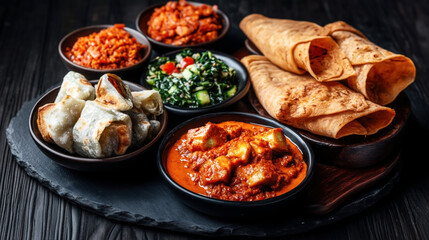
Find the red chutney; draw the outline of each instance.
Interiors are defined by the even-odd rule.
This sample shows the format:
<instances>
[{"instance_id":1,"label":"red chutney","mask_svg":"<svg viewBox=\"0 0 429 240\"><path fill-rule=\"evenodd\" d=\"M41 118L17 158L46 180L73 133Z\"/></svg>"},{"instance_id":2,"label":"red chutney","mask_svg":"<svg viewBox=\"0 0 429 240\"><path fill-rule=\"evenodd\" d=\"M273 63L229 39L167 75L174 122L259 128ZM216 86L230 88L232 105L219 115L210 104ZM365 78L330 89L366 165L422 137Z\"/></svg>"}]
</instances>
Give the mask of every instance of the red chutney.
<instances>
[{"instance_id":1,"label":"red chutney","mask_svg":"<svg viewBox=\"0 0 429 240\"><path fill-rule=\"evenodd\" d=\"M129 67L138 63L142 58L143 49L147 47L141 44L124 29L125 25L123 24L115 24L115 26L104 29L97 33L93 33L87 36L79 37L77 41L74 44L72 48L67 48L65 55L73 62L81 66L96 69L115 69Z\"/></svg>"},{"instance_id":2,"label":"red chutney","mask_svg":"<svg viewBox=\"0 0 429 240\"><path fill-rule=\"evenodd\" d=\"M167 171L173 180L190 191L214 198L233 201L257 201L281 195L291 190L300 184L306 176L307 166L299 149L288 139L283 134L281 128L270 128L258 125L233 121L227 121L217 124L209 123L199 128L191 129L178 140L169 151L167 159Z\"/></svg>"},{"instance_id":3,"label":"red chutney","mask_svg":"<svg viewBox=\"0 0 429 240\"><path fill-rule=\"evenodd\" d=\"M149 36L157 41L160 41L167 44L180 45L190 45L202 43L210 41L218 37L218 32L222 27L220 18L216 12L218 8L217 6L211 6L204 4L197 6L186 2L186 0L182 0L178 1L170 1L165 5L159 8L156 8L147 24Z\"/></svg>"}]
</instances>

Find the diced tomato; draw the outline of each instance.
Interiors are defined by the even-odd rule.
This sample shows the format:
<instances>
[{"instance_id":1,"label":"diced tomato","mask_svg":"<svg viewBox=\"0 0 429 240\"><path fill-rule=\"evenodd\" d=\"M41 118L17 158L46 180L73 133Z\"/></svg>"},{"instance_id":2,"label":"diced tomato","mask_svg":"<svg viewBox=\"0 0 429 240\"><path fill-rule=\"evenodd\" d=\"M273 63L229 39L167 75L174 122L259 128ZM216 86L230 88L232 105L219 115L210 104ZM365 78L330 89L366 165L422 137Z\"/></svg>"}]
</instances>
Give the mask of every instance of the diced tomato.
<instances>
[{"instance_id":1,"label":"diced tomato","mask_svg":"<svg viewBox=\"0 0 429 240\"><path fill-rule=\"evenodd\" d=\"M168 62L160 66L161 70L162 70L168 74L169 75L173 74L171 73L176 73L180 71L176 68L176 67L174 62Z\"/></svg>"},{"instance_id":2,"label":"diced tomato","mask_svg":"<svg viewBox=\"0 0 429 240\"><path fill-rule=\"evenodd\" d=\"M194 64L194 59L192 57L186 56L188 57L183 58L180 63L180 67L182 70L186 68L188 66L192 64Z\"/></svg>"}]
</instances>

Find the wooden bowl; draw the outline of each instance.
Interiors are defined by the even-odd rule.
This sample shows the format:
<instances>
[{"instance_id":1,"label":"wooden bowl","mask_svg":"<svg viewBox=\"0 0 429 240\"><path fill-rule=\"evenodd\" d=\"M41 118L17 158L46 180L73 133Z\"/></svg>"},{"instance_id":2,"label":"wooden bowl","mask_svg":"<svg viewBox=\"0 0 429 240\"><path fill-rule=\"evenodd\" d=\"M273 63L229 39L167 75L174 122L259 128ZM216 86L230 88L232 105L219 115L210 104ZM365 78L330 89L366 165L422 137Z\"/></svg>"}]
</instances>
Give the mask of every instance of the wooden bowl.
<instances>
[{"instance_id":1,"label":"wooden bowl","mask_svg":"<svg viewBox=\"0 0 429 240\"><path fill-rule=\"evenodd\" d=\"M67 168L82 171L91 171L95 172L100 171L107 171L128 165L136 160L144 161L142 154L149 151L162 136L166 130L168 117L166 109L164 107L164 113L158 117L162 127L154 138L142 146L128 149L124 155L115 156L103 158L91 158L80 156L76 154L71 154L64 149L52 143L46 142L42 137L37 125L38 109L45 104L54 102L55 99L59 91L61 86L57 86L41 97L36 103L32 109L29 119L29 127L31 136L38 147L55 162ZM129 86L131 91L137 91L146 90L141 86L127 81L123 81ZM99 80L91 80L91 84L95 85Z\"/></svg>"}]
</instances>

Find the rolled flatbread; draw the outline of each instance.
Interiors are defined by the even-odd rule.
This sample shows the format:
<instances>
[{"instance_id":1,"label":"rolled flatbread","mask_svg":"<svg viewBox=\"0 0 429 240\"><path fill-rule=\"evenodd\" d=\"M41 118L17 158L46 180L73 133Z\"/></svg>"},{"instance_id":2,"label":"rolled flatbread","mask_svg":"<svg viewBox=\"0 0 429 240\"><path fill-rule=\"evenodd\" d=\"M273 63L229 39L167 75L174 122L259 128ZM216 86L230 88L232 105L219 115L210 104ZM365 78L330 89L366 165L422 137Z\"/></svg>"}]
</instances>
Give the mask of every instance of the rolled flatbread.
<instances>
[{"instance_id":1,"label":"rolled flatbread","mask_svg":"<svg viewBox=\"0 0 429 240\"><path fill-rule=\"evenodd\" d=\"M326 33L333 37L352 64L356 72L356 77L351 77L347 79L347 85L351 88L363 94L368 99L378 104L383 105L391 103L398 95L403 90L414 81L416 73L416 69L411 59L402 55L393 53L382 48L371 42L361 33L353 27L342 21L338 21L324 26Z\"/></svg>"},{"instance_id":2,"label":"rolled flatbread","mask_svg":"<svg viewBox=\"0 0 429 240\"><path fill-rule=\"evenodd\" d=\"M370 135L389 125L395 116L395 110L379 105L367 100L360 94L355 92L338 82L329 82L323 83L316 81L309 75L299 75L285 71L276 66L263 56L252 55L245 57L241 60L248 70L254 91L260 103L272 117L291 126L310 131L312 133L337 139L349 135Z\"/></svg>"},{"instance_id":3,"label":"rolled flatbread","mask_svg":"<svg viewBox=\"0 0 429 240\"><path fill-rule=\"evenodd\" d=\"M133 109L127 112L126 113L130 116L132 123L132 145L135 146L141 145L147 139L150 134L152 130L152 127L150 121L144 112L136 110L137 109Z\"/></svg>"},{"instance_id":4,"label":"rolled flatbread","mask_svg":"<svg viewBox=\"0 0 429 240\"><path fill-rule=\"evenodd\" d=\"M114 74L107 73L102 76L99 81L96 87L96 101L105 105L110 108L120 111L126 111L132 109L133 105L132 100L132 95L128 85L124 83L120 77Z\"/></svg>"},{"instance_id":5,"label":"rolled flatbread","mask_svg":"<svg viewBox=\"0 0 429 240\"><path fill-rule=\"evenodd\" d=\"M150 120L151 128L151 130L149 134L149 138L152 139L157 135L160 130L161 126L161 125L160 121L153 119L155 120Z\"/></svg>"},{"instance_id":6,"label":"rolled flatbread","mask_svg":"<svg viewBox=\"0 0 429 240\"><path fill-rule=\"evenodd\" d=\"M87 100L94 100L95 96L95 90L91 83L81 74L76 72L70 71L64 76L62 84L58 94L54 102L58 102L62 100L66 95L70 95L72 97L76 99Z\"/></svg>"},{"instance_id":7,"label":"rolled flatbread","mask_svg":"<svg viewBox=\"0 0 429 240\"><path fill-rule=\"evenodd\" d=\"M160 116L163 112L163 102L161 96L158 91L154 90L142 90L144 91L132 92L133 99L133 103L134 107L138 109L142 109L143 111L149 115Z\"/></svg>"},{"instance_id":8,"label":"rolled flatbread","mask_svg":"<svg viewBox=\"0 0 429 240\"><path fill-rule=\"evenodd\" d=\"M48 142L57 144L59 147L63 148L69 152L73 154L73 127L78 120L81 114L82 110L85 105L85 101L83 100L74 98L67 94L61 101L54 103L50 103L43 106L38 109L38 115L37 122L38 128L44 140Z\"/></svg>"},{"instance_id":9,"label":"rolled flatbread","mask_svg":"<svg viewBox=\"0 0 429 240\"><path fill-rule=\"evenodd\" d=\"M158 120L154 119L149 119L147 115L144 112L133 109L126 112L130 117L132 122L132 146L140 146L144 143L154 138L158 133L160 129L161 124Z\"/></svg>"},{"instance_id":10,"label":"rolled flatbread","mask_svg":"<svg viewBox=\"0 0 429 240\"><path fill-rule=\"evenodd\" d=\"M350 63L341 51L335 41L330 37L325 35L324 28L316 24L311 22L269 18L259 14L251 14L244 18L240 23L240 27L246 35L268 59L281 68L288 71L301 75L307 72L317 80L322 82L340 80L355 76L355 72Z\"/></svg>"},{"instance_id":11,"label":"rolled flatbread","mask_svg":"<svg viewBox=\"0 0 429 240\"><path fill-rule=\"evenodd\" d=\"M133 109L126 112L131 118L132 121L133 137L132 145L140 145L146 141L146 140L151 139L156 136L159 131L160 127L160 122L155 118L163 113L163 104L162 99L158 91L152 90L142 90L144 91L132 92L133 100Z\"/></svg>"},{"instance_id":12,"label":"rolled flatbread","mask_svg":"<svg viewBox=\"0 0 429 240\"><path fill-rule=\"evenodd\" d=\"M103 104L96 101L86 101L80 117L73 128L73 148L78 154L89 157L96 158L100 158L124 154L130 145L132 138L132 124L129 116L121 112L107 107Z\"/></svg>"}]
</instances>

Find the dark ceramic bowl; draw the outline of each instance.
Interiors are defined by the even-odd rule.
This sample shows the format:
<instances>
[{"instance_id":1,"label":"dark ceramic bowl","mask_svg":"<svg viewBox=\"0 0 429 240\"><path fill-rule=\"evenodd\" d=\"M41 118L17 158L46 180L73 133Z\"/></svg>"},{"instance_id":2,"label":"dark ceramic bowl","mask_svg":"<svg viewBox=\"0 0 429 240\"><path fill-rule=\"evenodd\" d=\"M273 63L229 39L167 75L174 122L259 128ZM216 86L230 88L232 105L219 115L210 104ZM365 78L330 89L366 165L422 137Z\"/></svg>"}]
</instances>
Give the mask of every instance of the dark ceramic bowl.
<instances>
[{"instance_id":1,"label":"dark ceramic bowl","mask_svg":"<svg viewBox=\"0 0 429 240\"><path fill-rule=\"evenodd\" d=\"M104 158L93 158L83 157L76 154L72 154L54 144L44 141L38 128L37 124L38 108L46 104L54 102L60 88L60 86L54 88L40 98L33 107L29 119L29 127L32 138L38 147L49 157L57 163L67 168L82 171L106 171L129 165L135 160L141 161L141 155L149 151L161 137L165 132L167 125L167 119L168 119L166 110L164 107L164 113L158 118L161 123L161 127L159 132L151 141L140 147L128 149L126 153L123 155ZM132 91L137 91L146 90L141 86L130 82L124 81ZM97 80L89 81L94 85L99 81Z\"/></svg>"},{"instance_id":2,"label":"dark ceramic bowl","mask_svg":"<svg viewBox=\"0 0 429 240\"><path fill-rule=\"evenodd\" d=\"M229 106L243 98L247 93L250 87L250 83L248 74L247 70L243 64L238 60L232 56L219 52L210 50L214 56L226 63L230 67L236 70L237 82L237 90L234 96L219 103L213 105L196 108L182 107L176 106L172 104L168 103L164 103L164 106L172 113L179 116L194 116L198 114L202 114L210 112L217 111L221 109ZM175 55L183 51L183 49L178 50L164 54L164 56L174 59ZM146 72L143 79L142 85L146 88L150 89L151 87L146 81ZM204 49L192 49L192 52L196 53L200 53L208 50Z\"/></svg>"},{"instance_id":3,"label":"dark ceramic bowl","mask_svg":"<svg viewBox=\"0 0 429 240\"><path fill-rule=\"evenodd\" d=\"M271 214L294 205L301 195L305 190L309 183L314 171L315 158L311 149L304 139L291 129L273 120L256 114L233 112L221 112L208 114L193 118L177 126L166 135L163 139L158 150L157 159L158 168L162 177L173 192L184 204L198 211L211 215L221 217L253 217ZM297 187L286 193L279 196L259 201L247 202L229 201L216 199L201 195L188 190L175 182L169 175L166 169L166 161L169 150L179 138L190 129L203 126L208 122L217 123L231 120L262 125L275 128L281 128L283 132L300 150L303 154L304 160L308 166L308 170L305 178Z\"/></svg>"},{"instance_id":4,"label":"dark ceramic bowl","mask_svg":"<svg viewBox=\"0 0 429 240\"><path fill-rule=\"evenodd\" d=\"M150 57L152 50L151 44L147 38L139 32L133 29L127 27L123 28L133 37L140 43L146 46L143 50L142 54L142 58L139 62L134 65L127 67L116 69L109 69L103 70L84 67L73 62L68 58L66 57L65 53L67 48L72 48L72 47L79 37L87 36L95 32L98 32L109 27L111 27L114 25L92 25L94 26L89 26L78 29L68 34L62 38L58 46L59 56L60 54L61 59L69 71L70 70L81 73L88 79L99 79L103 74L108 73L113 73L125 79L128 79L134 82L137 82L141 73L143 72Z\"/></svg>"},{"instance_id":5,"label":"dark ceramic bowl","mask_svg":"<svg viewBox=\"0 0 429 240\"><path fill-rule=\"evenodd\" d=\"M220 29L218 33L218 37L208 42L190 45L177 45L167 44L156 40L152 38L148 35L148 26L147 24L151 17L155 9L163 6L168 2L164 2L166 3L156 4L148 7L140 12L136 20L136 29L145 35L149 40L152 43L156 46L162 49L175 49L191 47L193 48L202 47L206 47L213 44L221 39L226 35L230 28L230 21L227 15L223 11L219 10L216 11L221 20L222 25L222 29ZM188 1L187 2L196 6L202 5L203 3Z\"/></svg>"}]
</instances>

